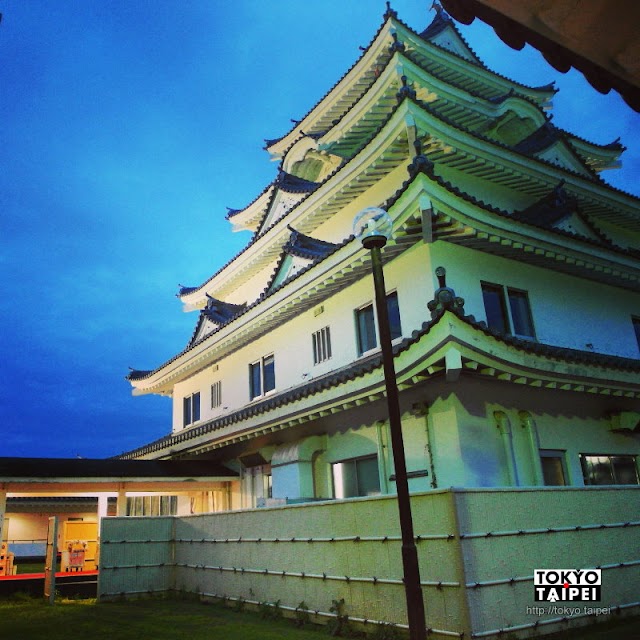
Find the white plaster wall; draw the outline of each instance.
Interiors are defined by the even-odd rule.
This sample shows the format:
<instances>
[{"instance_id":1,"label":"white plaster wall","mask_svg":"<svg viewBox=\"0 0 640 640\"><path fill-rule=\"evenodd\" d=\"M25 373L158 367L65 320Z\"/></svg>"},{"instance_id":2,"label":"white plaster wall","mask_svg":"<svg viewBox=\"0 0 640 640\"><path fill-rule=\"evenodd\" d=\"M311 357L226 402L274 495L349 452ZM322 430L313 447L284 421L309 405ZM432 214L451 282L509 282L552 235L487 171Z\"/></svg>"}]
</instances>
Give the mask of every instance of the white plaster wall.
<instances>
[{"instance_id":1,"label":"white plaster wall","mask_svg":"<svg viewBox=\"0 0 640 640\"><path fill-rule=\"evenodd\" d=\"M480 320L486 320L480 282L486 281L528 291L537 341L544 343L583 350L592 349L599 353L636 358L640 355L631 320L631 315L638 315L640 308L640 295L624 290L533 266L442 242L432 244L431 262L435 266L443 265L447 270L447 284L465 299L465 311Z\"/></svg>"},{"instance_id":2,"label":"white plaster wall","mask_svg":"<svg viewBox=\"0 0 640 640\"><path fill-rule=\"evenodd\" d=\"M525 405L526 389L520 397L512 394L510 402L494 400L501 395L501 383L465 390L465 404L453 394L445 397L439 396L429 409L430 443L439 488L453 486L468 487L538 486L544 484L539 459L539 449L564 450L568 485L584 486L579 454L619 454L640 456L640 441L632 433L611 432L602 399L593 399L590 405L579 395L566 392L533 393ZM495 411L505 414L509 436L505 438L494 417ZM529 416L534 432L533 440L522 416ZM512 456L516 477L510 478L508 457ZM538 406L538 411L531 411L531 405ZM504 385L505 392L509 391L508 385Z\"/></svg>"},{"instance_id":3,"label":"white plaster wall","mask_svg":"<svg viewBox=\"0 0 640 640\"><path fill-rule=\"evenodd\" d=\"M544 414L535 417L541 449L557 449L566 451L566 462L571 484L577 486L584 486L579 454L600 454L607 455L620 454L640 456L640 441L636 435L612 432L609 428L609 420L567 415L551 416Z\"/></svg>"},{"instance_id":4,"label":"white plaster wall","mask_svg":"<svg viewBox=\"0 0 640 640\"><path fill-rule=\"evenodd\" d=\"M365 278L347 287L314 308L303 313L259 339L252 342L214 365L175 385L173 397L173 432L182 430L183 398L198 391L201 395L201 423L249 404L249 364L273 353L275 357L276 392L302 384L333 370L350 364L358 359L355 318L356 309L373 302L373 279ZM430 317L426 304L433 296L434 287L427 245L420 244L388 265L385 270L387 291L397 290L403 335L407 337ZM313 365L312 333L326 326L330 327L333 358L317 365ZM210 385L217 380L222 380L222 406L212 410L210 399Z\"/></svg>"},{"instance_id":5,"label":"white plaster wall","mask_svg":"<svg viewBox=\"0 0 640 640\"><path fill-rule=\"evenodd\" d=\"M278 603L293 610L303 600L311 610L328 613L332 600L343 598L350 618L406 623L405 595L402 586L401 547L396 498L385 496L175 518L110 518L103 521L102 542L127 540L127 544L104 544L97 596L102 600L171 589L256 603ZM423 537L416 545L427 621L435 637L524 637L563 630L590 620L586 616L562 618L549 609L535 616L529 611L533 601L533 570L537 568L583 568L603 566L602 607L612 607L612 614L637 613L637 588L640 572L637 562L637 526L623 526L640 507L639 487L602 488L485 489L432 491L412 496L415 535Z\"/></svg>"},{"instance_id":6,"label":"white plaster wall","mask_svg":"<svg viewBox=\"0 0 640 640\"><path fill-rule=\"evenodd\" d=\"M506 473L506 459L501 438L490 413L477 413L466 408L452 392L447 397L439 397L430 408L428 418L430 422L430 443L439 487L463 486L482 487L503 486L509 483Z\"/></svg>"}]
</instances>

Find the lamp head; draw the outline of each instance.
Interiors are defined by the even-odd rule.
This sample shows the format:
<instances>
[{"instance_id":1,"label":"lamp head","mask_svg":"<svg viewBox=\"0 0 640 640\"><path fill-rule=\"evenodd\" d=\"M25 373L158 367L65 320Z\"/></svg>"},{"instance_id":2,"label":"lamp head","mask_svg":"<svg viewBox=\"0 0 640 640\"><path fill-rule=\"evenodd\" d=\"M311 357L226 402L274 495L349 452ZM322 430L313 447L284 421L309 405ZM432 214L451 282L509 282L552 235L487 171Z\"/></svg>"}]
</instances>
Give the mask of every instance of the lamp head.
<instances>
[{"instance_id":1,"label":"lamp head","mask_svg":"<svg viewBox=\"0 0 640 640\"><path fill-rule=\"evenodd\" d=\"M391 236L392 228L393 224L390 216L385 210L378 207L368 207L361 211L355 216L353 224L353 230L354 236L360 240L365 248L370 249L374 247L383 247Z\"/></svg>"}]
</instances>

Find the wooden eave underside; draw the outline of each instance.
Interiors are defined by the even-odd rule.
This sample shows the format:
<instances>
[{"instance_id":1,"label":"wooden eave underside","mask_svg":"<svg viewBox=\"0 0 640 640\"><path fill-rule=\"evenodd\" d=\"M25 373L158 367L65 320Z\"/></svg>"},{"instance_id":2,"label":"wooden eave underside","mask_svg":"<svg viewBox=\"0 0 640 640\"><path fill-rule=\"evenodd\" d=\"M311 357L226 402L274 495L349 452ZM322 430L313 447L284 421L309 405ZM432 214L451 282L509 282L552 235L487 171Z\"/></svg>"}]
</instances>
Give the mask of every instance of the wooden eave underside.
<instances>
[{"instance_id":1,"label":"wooden eave underside","mask_svg":"<svg viewBox=\"0 0 640 640\"><path fill-rule=\"evenodd\" d=\"M429 237L432 241L441 240L490 254L595 281L640 292L640 261L635 257L618 253L604 246L598 246L576 237L561 234L553 230L539 227L489 211L471 203L422 174L416 180L429 195L432 205L432 211L429 221L419 217L407 221L403 228L403 235L397 233L396 240L398 244L405 242L414 243L418 238Z\"/></svg>"},{"instance_id":2,"label":"wooden eave underside","mask_svg":"<svg viewBox=\"0 0 640 640\"><path fill-rule=\"evenodd\" d=\"M529 194L534 201L545 195L563 178L585 214L640 231L640 220L637 205L630 197L613 191L604 185L551 164L525 156L493 142L479 138L443 119L423 105L406 99L367 145L314 192L307 197L276 223L224 269L194 292L181 299L193 308L205 305L206 293L223 299L231 292L276 259L288 237L287 224L311 236L316 228L406 159L409 153L407 123L415 122L417 135L425 140L425 152L433 162L463 171L467 174Z\"/></svg>"},{"instance_id":3,"label":"wooden eave underside","mask_svg":"<svg viewBox=\"0 0 640 640\"><path fill-rule=\"evenodd\" d=\"M345 75L291 131L268 148L271 154L281 156L305 133L319 134L330 131L360 99L375 82L380 70L388 66L391 56L388 48L393 42L391 34L395 32L411 54L417 56L418 64L427 72L444 82L462 88L487 100L501 96L512 89L545 107L554 91L527 87L493 72L486 68L459 57L451 52L423 39L402 22L390 18L382 27L364 54ZM473 67L474 77L470 78L468 72L469 66Z\"/></svg>"},{"instance_id":4,"label":"wooden eave underside","mask_svg":"<svg viewBox=\"0 0 640 640\"><path fill-rule=\"evenodd\" d=\"M434 105L411 112L418 123L418 136L424 136L429 131L430 145L425 149L432 161L462 170L470 174L529 194L536 199L542 197L562 179L567 180L584 213L618 224L627 225L633 230L640 230L640 217L637 213L637 205L629 203L630 196L618 193L586 176L582 176L547 162L523 155L490 140L475 137L470 131L497 117L518 100L520 112L524 108L533 118L537 112L540 123L545 119L535 105L527 105L525 100L513 96L500 105L476 103L474 110L455 100L438 99ZM394 54L399 64L389 64L377 81L367 84L367 89L374 84L373 96L378 99L362 99L364 108L358 105L351 110L345 119L320 139L320 144L347 158L378 129L378 134L367 143L369 147L381 137L380 127L393 105L398 67L405 66L426 84L430 81L422 69L404 56ZM280 232L275 245L259 240L249 250L193 293L182 298L189 308L201 307L205 300L205 292L222 298L274 259L286 237ZM252 204L253 218L263 212L269 197L265 193ZM294 207L297 211L288 221L301 218L317 198L305 198L306 206ZM363 190L352 187L344 189L335 202L347 203L346 194L359 195ZM311 234L316 227L310 217L298 223L303 232ZM329 185L333 188L337 181L332 177L317 191L326 195ZM375 181L384 171L374 170ZM385 158L381 158L380 167L386 166ZM271 231L269 240L275 240ZM474 97L469 95L466 102Z\"/></svg>"},{"instance_id":5,"label":"wooden eave underside","mask_svg":"<svg viewBox=\"0 0 640 640\"><path fill-rule=\"evenodd\" d=\"M636 198L616 191L604 184L539 159L526 156L493 141L481 138L443 119L424 105L413 103L415 108L411 110L421 137L427 136L423 150L432 162L457 169L465 173L530 195L533 202L548 194L561 180L565 180L565 189L577 198L580 209L585 215L606 220L634 231L640 230L640 215Z\"/></svg>"},{"instance_id":6,"label":"wooden eave underside","mask_svg":"<svg viewBox=\"0 0 640 640\"><path fill-rule=\"evenodd\" d=\"M515 94L497 105L476 97L464 87L451 86L439 78L430 74L405 55L397 52L369 90L345 115L340 121L318 140L319 148L348 159L361 147L364 141L370 139L384 122L390 111L398 104L396 95L401 85L400 76L406 75L417 94L418 99L428 102L438 114L456 122L458 126L472 130L487 129L509 110L513 110L532 118L540 127L546 119L539 106Z\"/></svg>"},{"instance_id":7,"label":"wooden eave underside","mask_svg":"<svg viewBox=\"0 0 640 640\"><path fill-rule=\"evenodd\" d=\"M394 359L399 390L404 391L433 380L442 379L449 371L451 361L458 361L461 378L452 383L450 389L454 394L467 376L508 383L530 388L634 399L640 398L640 380L636 371L581 362L577 363L550 356L533 353L486 334L452 313L446 311L444 316L416 341L400 351ZM155 457L171 454L172 458L210 452L250 440L308 424L381 400L385 397L383 372L379 364L365 372L332 385L304 395L227 425L220 418L186 430L130 453L132 457L151 454Z\"/></svg>"},{"instance_id":8,"label":"wooden eave underside","mask_svg":"<svg viewBox=\"0 0 640 640\"><path fill-rule=\"evenodd\" d=\"M450 85L464 87L466 91L477 95L486 100L499 97L513 88L516 92L529 98L544 107L555 93L553 90L526 86L496 73L492 71L483 65L473 63L431 42L423 40L420 36L408 27L403 24L398 27L398 38L403 41L409 53L416 56L416 60L422 69ZM473 75L469 74L469 67L473 68Z\"/></svg>"},{"instance_id":9,"label":"wooden eave underside","mask_svg":"<svg viewBox=\"0 0 640 640\"><path fill-rule=\"evenodd\" d=\"M130 494L134 492L180 495L187 495L200 491L207 491L219 483L234 480L234 476L221 476L217 477L179 480L174 479L134 480L115 480L110 478L100 479L93 478L89 479L73 478L19 480L14 478L0 479L0 484L7 493L7 497L27 497L36 495L40 497L52 497L83 494L90 496L95 496L106 493L117 496L121 490Z\"/></svg>"}]
</instances>

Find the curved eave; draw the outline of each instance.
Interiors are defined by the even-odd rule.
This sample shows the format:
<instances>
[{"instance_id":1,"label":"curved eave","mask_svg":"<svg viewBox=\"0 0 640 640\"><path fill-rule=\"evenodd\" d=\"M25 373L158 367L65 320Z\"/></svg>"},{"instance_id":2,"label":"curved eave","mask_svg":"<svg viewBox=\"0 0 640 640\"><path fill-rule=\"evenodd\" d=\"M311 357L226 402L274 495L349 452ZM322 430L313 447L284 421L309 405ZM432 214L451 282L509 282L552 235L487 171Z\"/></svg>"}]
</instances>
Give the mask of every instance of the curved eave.
<instances>
[{"instance_id":1,"label":"curved eave","mask_svg":"<svg viewBox=\"0 0 640 640\"><path fill-rule=\"evenodd\" d=\"M351 148L357 148L358 144L386 118L386 113L397 100L396 95L400 86L400 76L405 74L418 95L418 100L435 98L435 110L466 128L473 129L498 118L510 110L534 120L539 127L547 120L539 105L518 94L513 94L502 102L496 104L469 91L465 88L448 84L436 76L432 75L415 61L403 53L396 52L375 82L358 102L352 106L340 121L319 139L319 147L349 158Z\"/></svg>"},{"instance_id":2,"label":"curved eave","mask_svg":"<svg viewBox=\"0 0 640 640\"><path fill-rule=\"evenodd\" d=\"M245 208L236 212L227 218L232 225L232 230L235 232L245 230L256 231L262 218L266 211L276 188L273 183L268 185L258 197L250 204Z\"/></svg>"},{"instance_id":3,"label":"curved eave","mask_svg":"<svg viewBox=\"0 0 640 640\"><path fill-rule=\"evenodd\" d=\"M311 234L319 226L373 185L383 176L408 158L408 146L404 119L405 106L400 105L388 117L372 139L348 162L343 164L333 173L313 192L304 196L302 200L274 223L253 238L247 246L186 298L181 298L189 310L203 307L207 293L214 297L225 298L234 289L277 258L289 236L287 225L293 226L302 233Z\"/></svg>"},{"instance_id":4,"label":"curved eave","mask_svg":"<svg viewBox=\"0 0 640 640\"><path fill-rule=\"evenodd\" d=\"M512 110L522 117L532 118L539 127L548 121L541 106L528 96L514 90L514 86L510 86L511 92L498 102L491 101L486 92L474 91L473 86L460 84L444 79L421 64L414 50L405 52L395 52L376 80L362 97L345 112L344 116L319 139L319 146L348 158L348 148L356 145L359 138L384 118L384 109L395 96L399 83L399 75L407 75L418 93L418 99L437 97L437 111L467 128L473 129ZM510 85L504 85L501 90Z\"/></svg>"},{"instance_id":5,"label":"curved eave","mask_svg":"<svg viewBox=\"0 0 640 640\"><path fill-rule=\"evenodd\" d=\"M600 171L608 169L615 169L619 168L623 165L619 159L621 155L625 150L624 146L618 143L614 143L606 145L600 145L583 139L565 131L564 133L576 151L588 165L596 171Z\"/></svg>"},{"instance_id":6,"label":"curved eave","mask_svg":"<svg viewBox=\"0 0 640 640\"><path fill-rule=\"evenodd\" d=\"M514 149L465 128L439 114L427 104L414 101L416 109L412 112L420 129L445 142L445 147L428 152L432 161L456 168L464 168L465 172L512 188L516 188L537 198L541 197L563 178L578 200L581 207L587 215L594 215L636 231L640 229L639 198L608 185L601 180L596 180L539 158L529 156L518 152Z\"/></svg>"},{"instance_id":7,"label":"curved eave","mask_svg":"<svg viewBox=\"0 0 640 640\"><path fill-rule=\"evenodd\" d=\"M420 174L418 179L431 198L434 210L427 233L435 240L442 240L484 252L597 281L617 287L640 291L640 261L630 252L559 230L538 226L520 219L505 211L500 211L460 191L439 177ZM426 231L420 226L408 231L409 235L423 235Z\"/></svg>"},{"instance_id":8,"label":"curved eave","mask_svg":"<svg viewBox=\"0 0 640 640\"><path fill-rule=\"evenodd\" d=\"M403 23L404 32L399 32L399 37L403 39L411 54L419 55L418 62L427 72L432 64L436 64L443 72L435 74L442 80L451 82L457 86L467 85L468 89L484 99L495 98L505 94L511 89L531 99L542 107L548 106L556 91L552 84L539 87L532 87L518 82L491 70L479 60L479 65L472 65L474 70L474 77L472 81L468 76L468 68L471 63L466 59L447 49L425 40L408 26Z\"/></svg>"},{"instance_id":9,"label":"curved eave","mask_svg":"<svg viewBox=\"0 0 640 640\"><path fill-rule=\"evenodd\" d=\"M133 381L135 395L151 393L169 394L175 382L193 374L210 363L223 357L297 315L303 310L315 306L340 289L351 284L368 273L370 254L353 242L352 235L336 247L327 256L312 263L276 288L264 294L225 325L176 355L143 378ZM391 260L416 242L419 238L408 238L406 227L415 225L416 204L423 195L421 183L414 178L410 178L387 200L381 204L393 217L397 237L385 248L385 260ZM288 236L290 231L285 227Z\"/></svg>"},{"instance_id":10,"label":"curved eave","mask_svg":"<svg viewBox=\"0 0 640 640\"><path fill-rule=\"evenodd\" d=\"M492 333L470 316L462 317L447 311L424 325L394 349L396 377L401 392L426 383L438 382L440 391L455 392L466 376L487 379L504 384L513 384L537 390L562 391L611 397L640 398L640 361L636 360L539 344ZM376 354L347 366L211 421L163 438L125 454L123 458L133 458L149 455L159 456L170 452L174 456L201 453L223 448L249 438L268 435L287 429L292 429L321 418L375 402L384 398L384 380L381 357Z\"/></svg>"},{"instance_id":11,"label":"curved eave","mask_svg":"<svg viewBox=\"0 0 640 640\"><path fill-rule=\"evenodd\" d=\"M341 119L351 105L361 97L375 80L377 66L386 66L387 60L390 56L388 49L392 42L391 32L396 28L394 18L387 18L360 57L344 75L288 133L266 148L274 156L282 156L297 140L305 135L324 132L330 129L335 121Z\"/></svg>"}]
</instances>

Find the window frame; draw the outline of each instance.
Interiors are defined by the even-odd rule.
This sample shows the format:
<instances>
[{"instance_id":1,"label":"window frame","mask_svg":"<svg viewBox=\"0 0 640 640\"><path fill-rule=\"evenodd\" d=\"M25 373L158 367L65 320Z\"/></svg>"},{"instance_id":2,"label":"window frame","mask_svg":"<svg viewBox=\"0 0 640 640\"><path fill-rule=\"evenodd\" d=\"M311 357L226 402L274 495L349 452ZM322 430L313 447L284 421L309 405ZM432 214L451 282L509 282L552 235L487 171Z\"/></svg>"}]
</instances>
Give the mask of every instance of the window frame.
<instances>
[{"instance_id":1,"label":"window frame","mask_svg":"<svg viewBox=\"0 0 640 640\"><path fill-rule=\"evenodd\" d=\"M529 295L529 291L519 288L482 280L480 282L483 302L487 324L490 329L494 329L502 333L523 339L536 341L537 337ZM490 315L487 308L487 293L490 292L497 294L498 298L499 309L504 330L501 330L490 324ZM531 335L524 333L519 333L515 331L516 325L523 322L530 327ZM526 303L524 310L526 316L522 318L515 304L515 300L524 300Z\"/></svg>"},{"instance_id":2,"label":"window frame","mask_svg":"<svg viewBox=\"0 0 640 640\"><path fill-rule=\"evenodd\" d=\"M330 360L332 357L332 351L330 327L328 325L312 333L312 340L313 362L314 366Z\"/></svg>"},{"instance_id":3,"label":"window frame","mask_svg":"<svg viewBox=\"0 0 640 640\"><path fill-rule=\"evenodd\" d=\"M540 461L542 469L543 480L544 486L569 486L570 484L566 460L567 450L551 449L540 449L539 452ZM563 483L561 484L552 484L548 483L545 474L543 459L552 459L560 461Z\"/></svg>"},{"instance_id":4,"label":"window frame","mask_svg":"<svg viewBox=\"0 0 640 640\"><path fill-rule=\"evenodd\" d=\"M640 472L638 468L638 454L619 454L611 453L607 454L595 453L580 453L580 463L582 471L583 479L585 486L636 486L640 485ZM609 458L611 483L593 482L589 482L587 476L588 473L587 464L587 458ZM613 460L617 458L626 458L632 461L633 467L635 474L635 482L631 483L625 482L626 483L619 482L616 476L616 469Z\"/></svg>"},{"instance_id":5,"label":"window frame","mask_svg":"<svg viewBox=\"0 0 640 640\"><path fill-rule=\"evenodd\" d=\"M330 463L331 475L332 493L333 499L346 499L358 497L365 497L375 495L379 495L383 492L380 480L380 464L378 455L374 453L340 460ZM363 493L359 492L355 494L349 495L338 496L336 489L336 477L335 470L337 465L354 465L355 481L356 488L360 491L360 485L358 473L358 465L373 460L376 464L376 473L377 491L373 492Z\"/></svg>"},{"instance_id":6,"label":"window frame","mask_svg":"<svg viewBox=\"0 0 640 640\"><path fill-rule=\"evenodd\" d=\"M372 300L358 307L354 311L354 318L356 333L356 342L359 357L369 354L380 348L379 343L379 326L376 306ZM395 288L386 293L385 298L392 343L396 343L402 339L402 326L398 293ZM373 345L363 350L363 343L362 334L360 330L360 314L370 308L371 312L373 335ZM397 311L397 324L399 331L394 335L392 329L394 325L389 308L390 304L390 300L395 300L395 308Z\"/></svg>"},{"instance_id":7,"label":"window frame","mask_svg":"<svg viewBox=\"0 0 640 640\"><path fill-rule=\"evenodd\" d=\"M216 409L222 406L222 380L217 380L211 384L211 399L211 408Z\"/></svg>"},{"instance_id":8,"label":"window frame","mask_svg":"<svg viewBox=\"0 0 640 640\"><path fill-rule=\"evenodd\" d=\"M258 360L249 363L249 391L250 401L266 396L273 392L276 388L275 377L275 355L272 353L262 357ZM259 372L259 378L257 381L259 385L258 393L256 393L255 384L256 380L254 374L255 370ZM272 379L272 385L267 389L267 380L271 384ZM270 375L265 375L268 370Z\"/></svg>"},{"instance_id":9,"label":"window frame","mask_svg":"<svg viewBox=\"0 0 640 640\"><path fill-rule=\"evenodd\" d=\"M200 391L198 391L183 397L183 429L201 420L201 396ZM197 408L197 411L193 410Z\"/></svg>"}]
</instances>

